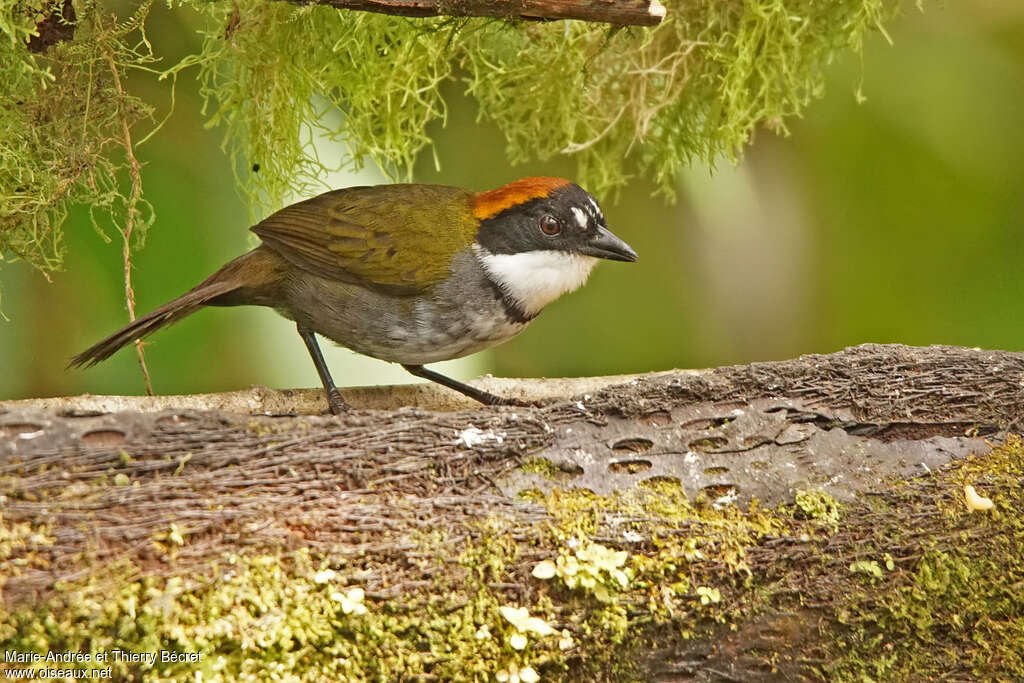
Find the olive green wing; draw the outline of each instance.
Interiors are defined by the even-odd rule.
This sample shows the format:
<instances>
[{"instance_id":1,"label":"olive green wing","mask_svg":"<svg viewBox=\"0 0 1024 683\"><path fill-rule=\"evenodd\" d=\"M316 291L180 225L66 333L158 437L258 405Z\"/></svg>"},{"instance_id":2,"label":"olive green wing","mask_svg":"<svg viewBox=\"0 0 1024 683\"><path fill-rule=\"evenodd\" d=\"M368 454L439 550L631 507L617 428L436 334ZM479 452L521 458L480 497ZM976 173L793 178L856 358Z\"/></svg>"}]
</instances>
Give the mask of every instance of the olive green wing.
<instances>
[{"instance_id":1,"label":"olive green wing","mask_svg":"<svg viewBox=\"0 0 1024 683\"><path fill-rule=\"evenodd\" d=\"M284 208L268 217L252 228L264 243L297 267L322 277L361 285L395 294L417 294L448 277L453 254L471 244L475 238L476 222L472 212L473 194L458 187L407 184L349 188L328 192Z\"/></svg>"}]
</instances>

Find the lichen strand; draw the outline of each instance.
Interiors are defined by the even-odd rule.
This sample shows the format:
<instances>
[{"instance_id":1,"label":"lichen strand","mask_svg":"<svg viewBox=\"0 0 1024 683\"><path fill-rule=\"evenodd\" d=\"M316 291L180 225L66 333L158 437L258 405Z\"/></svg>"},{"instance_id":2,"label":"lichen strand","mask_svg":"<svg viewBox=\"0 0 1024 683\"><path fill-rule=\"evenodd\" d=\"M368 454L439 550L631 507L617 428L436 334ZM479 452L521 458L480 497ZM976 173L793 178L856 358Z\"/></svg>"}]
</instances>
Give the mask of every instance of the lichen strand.
<instances>
[{"instance_id":1,"label":"lichen strand","mask_svg":"<svg viewBox=\"0 0 1024 683\"><path fill-rule=\"evenodd\" d=\"M784 1L779 0L668 2L668 18L656 29L616 28L582 22L512 23L489 19L408 19L315 6L245 0L229 3L182 0L206 18L202 51L166 69L165 75L181 76L197 66L210 123L221 127L242 191L249 196L254 216L276 208L291 197L321 190L324 169L338 167L341 158L320 158L309 140L318 131L347 142L354 165L371 158L397 179L409 178L418 155L431 144L427 126L446 117L440 86L447 81L460 81L478 106L480 117L495 122L507 138L507 156L514 162L565 155L577 161L577 181L602 194L638 176L651 179L666 195L672 195L677 170L696 159L711 163L723 155L736 158L759 125L784 132L786 120L823 92L824 67L840 49L860 50L865 34L893 16L899 5L891 0ZM28 52L27 37L57 2L28 0L0 7L0 131L0 258L23 258L45 272L60 267L63 251L60 226L71 204L89 205L98 222L120 225L128 205L118 186L127 167L117 132L150 116L149 106L131 94L119 95L112 85L106 58L112 55L118 69L151 69L154 59L143 31L149 2L115 23L91 0L75 3L79 22L73 41L57 43L42 55ZM152 215L143 202L134 235L141 240Z\"/></svg>"},{"instance_id":2,"label":"lichen strand","mask_svg":"<svg viewBox=\"0 0 1024 683\"><path fill-rule=\"evenodd\" d=\"M359 12L339 12L332 8L244 0L238 4L196 2L196 8L211 16L202 52L175 67L175 72L198 63L210 124L223 126L225 149L231 154L241 187L253 201L254 210L276 208L292 193L304 195L325 190L322 181L325 169L339 167L341 159L320 159L311 143L314 133L345 141L357 168L368 156L396 177L409 177L417 154L430 142L425 131L428 124L445 115L439 87L450 75L449 46L455 27L438 20L418 21Z\"/></svg>"},{"instance_id":3,"label":"lichen strand","mask_svg":"<svg viewBox=\"0 0 1024 683\"><path fill-rule=\"evenodd\" d=\"M118 92L112 72L151 67L154 60L142 30L149 3L144 2L135 14L117 21L103 14L90 0L78 4L79 23L73 41L58 42L41 55L29 52L26 41L36 25L61 2L4 3L0 15L0 71L0 195L0 261L21 258L45 273L60 268L64 252L61 225L71 205L87 205L97 231L120 230L132 205L119 183L128 168L123 142L123 130L151 117L153 109L136 96ZM140 244L152 220L152 211L144 199L135 205L134 242Z\"/></svg>"},{"instance_id":4,"label":"lichen strand","mask_svg":"<svg viewBox=\"0 0 1024 683\"><path fill-rule=\"evenodd\" d=\"M677 171L695 159L713 163L721 155L737 158L759 124L784 132L786 120L823 92L824 67L840 49L861 50L864 34L893 16L899 5L881 0L845 0L829 3L759 0L741 5L717 2L669 3L668 19L655 29L615 28L582 22L512 23L486 19L408 19L356 13L338 13L328 7L296 7L245 0L236 6L202 3L197 6L217 18L200 59L215 112L212 120L226 122L226 143L239 160L260 162L260 171L247 180L253 196L279 199L282 189L317 180L321 167L302 138L309 120L348 142L358 164L366 155L400 178L408 178L417 154L431 142L424 127L445 115L438 85L454 77L478 103L480 117L496 122L507 138L507 156L514 162L568 155L577 161L577 179L599 193L623 185L633 174L652 178L664 193L672 194ZM329 103L344 113L332 124L320 115Z\"/></svg>"}]
</instances>

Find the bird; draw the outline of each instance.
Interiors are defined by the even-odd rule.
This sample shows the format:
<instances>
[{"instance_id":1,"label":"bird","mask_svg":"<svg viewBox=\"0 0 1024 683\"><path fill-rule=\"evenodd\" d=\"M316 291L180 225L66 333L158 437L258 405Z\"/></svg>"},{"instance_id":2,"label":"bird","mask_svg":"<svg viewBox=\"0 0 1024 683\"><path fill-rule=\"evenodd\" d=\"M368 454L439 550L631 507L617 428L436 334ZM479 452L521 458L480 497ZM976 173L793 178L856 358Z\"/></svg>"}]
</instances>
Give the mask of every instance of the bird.
<instances>
[{"instance_id":1,"label":"bird","mask_svg":"<svg viewBox=\"0 0 1024 683\"><path fill-rule=\"evenodd\" d=\"M338 416L349 409L333 381L317 340L318 335L363 355L400 364L410 373L442 385L486 405L516 405L520 402L487 392L424 367L430 363L462 357L509 340L524 330L550 302L583 285L599 259L636 262L637 252L610 231L597 201L579 185L561 177L526 177L489 191L477 192L455 186L407 183L351 187L329 191L280 209L250 228L262 244L229 262L186 293L143 316L73 357L68 367L89 367L111 356L117 350L207 306L265 305L294 322L321 380L330 412Z\"/></svg>"}]
</instances>

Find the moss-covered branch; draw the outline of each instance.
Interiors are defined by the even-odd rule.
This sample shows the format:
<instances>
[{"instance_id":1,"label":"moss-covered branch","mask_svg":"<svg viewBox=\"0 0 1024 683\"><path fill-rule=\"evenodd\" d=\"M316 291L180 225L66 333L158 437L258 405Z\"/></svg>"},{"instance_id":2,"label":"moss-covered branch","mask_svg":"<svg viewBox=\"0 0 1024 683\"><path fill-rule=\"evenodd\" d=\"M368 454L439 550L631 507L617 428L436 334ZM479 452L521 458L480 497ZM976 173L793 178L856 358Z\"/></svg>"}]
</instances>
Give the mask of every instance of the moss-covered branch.
<instances>
[{"instance_id":1,"label":"moss-covered branch","mask_svg":"<svg viewBox=\"0 0 1024 683\"><path fill-rule=\"evenodd\" d=\"M241 187L251 200L254 214L280 207L287 197L321 191L325 168L373 161L396 178L409 178L418 155L431 145L430 127L446 119L442 85L455 81L476 103L480 117L494 122L504 132L509 162L568 157L577 163L576 179L598 194L620 187L636 176L653 179L666 195L673 194L677 172L687 164L738 156L759 126L785 132L786 121L823 92L825 66L842 50L860 51L865 37L899 11L893 0L838 0L834 2L759 0L740 4L713 0L668 3L667 19L654 28L620 28L579 21L523 22L476 18L408 18L262 0L211 2L185 2L201 14L202 48L178 63L160 65L167 89L181 76L199 78L210 123L220 126ZM123 147L123 125L130 126L135 144L153 133L154 107L113 83L105 56L112 55L118 71L154 70L158 59L144 33L150 2L143 2L131 15L114 17L92 0L75 0L72 13L66 0L21 0L0 5L0 248L0 259L22 258L45 273L62 266L62 224L71 205L87 205L101 233L123 229L128 214L139 212L131 237L138 245L153 217L144 197L133 200L123 193L132 167ZM347 142L350 157L322 159L310 142L314 132ZM483 3L489 6L516 7L515 3ZM607 3L577 3L592 9Z\"/></svg>"},{"instance_id":2,"label":"moss-covered branch","mask_svg":"<svg viewBox=\"0 0 1024 683\"><path fill-rule=\"evenodd\" d=\"M310 0L315 4L327 5L340 9L366 11L398 16L417 17L449 16L458 17L492 17L506 19L541 20L571 19L620 25L632 25L651 26L660 23L665 15L665 9L658 0L600 0L596 2L585 0L510 0L499 2L484 0Z\"/></svg>"},{"instance_id":3,"label":"moss-covered branch","mask_svg":"<svg viewBox=\"0 0 1024 683\"><path fill-rule=\"evenodd\" d=\"M174 411L153 414L38 411L7 404L0 415L0 579L0 640L22 668L57 668L41 659L49 652L81 653L117 679L289 680L679 680L934 680L950 674L965 681L1022 678L1024 448L1001 429L1020 425L1024 355L963 349L866 346L827 356L651 377L539 407L491 408L445 413L417 410L363 411L342 417L267 417ZM614 485L602 494L592 492L596 463ZM532 476L535 485L505 496L510 478ZM680 469L675 477L651 475L673 458ZM964 495L968 485L993 502L988 509ZM116 649L140 658L96 661Z\"/></svg>"}]
</instances>

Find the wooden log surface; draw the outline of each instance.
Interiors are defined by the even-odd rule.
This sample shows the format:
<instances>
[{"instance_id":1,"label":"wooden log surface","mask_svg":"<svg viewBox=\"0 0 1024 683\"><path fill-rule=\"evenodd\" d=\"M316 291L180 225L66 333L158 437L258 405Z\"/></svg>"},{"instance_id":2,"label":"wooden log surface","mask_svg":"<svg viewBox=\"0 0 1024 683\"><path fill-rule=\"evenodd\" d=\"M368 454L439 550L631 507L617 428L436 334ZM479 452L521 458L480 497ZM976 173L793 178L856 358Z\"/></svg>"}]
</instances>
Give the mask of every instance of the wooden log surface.
<instances>
[{"instance_id":1,"label":"wooden log surface","mask_svg":"<svg viewBox=\"0 0 1024 683\"><path fill-rule=\"evenodd\" d=\"M325 407L320 390L278 391L259 389L214 397L77 397L0 402L0 506L5 524L44 524L55 539L39 561L18 564L19 554L0 559L5 604L32 604L45 599L57 584L126 560L144 574L165 575L199 572L223 555L303 548L368 562L362 576L375 599L385 600L411 589L408 571L395 568L414 536L429 530L459 543L474 536L475 525L496 515L511 521L509 534L525 538L551 515L528 496L580 488L605 496L662 480L681 487L688 498L716 506L791 505L797 490L819 490L851 505L864 496L887 494L894 481L910 481L989 450L1018 428L1024 409L1024 354L953 347L863 345L832 354L729 367L581 380L483 380L480 385L539 403L524 407L469 407L437 386L346 390L353 412L339 417L316 414ZM761 616L715 642L664 643L642 666L653 680L720 680L708 673L743 661L732 655L760 630L777 632L798 617L790 613ZM630 534L622 535L624 517L609 510L595 539L615 547L646 548L642 520L630 518ZM749 553L767 568L780 558L810 562L810 552L794 540L772 546L770 540ZM171 527L189 540L172 553L155 541ZM774 680L756 673L761 654L750 668L731 669L739 680ZM551 465L545 473L526 466L539 460ZM535 549L520 557L526 564L541 556ZM811 636L802 629L790 647Z\"/></svg>"}]
</instances>

